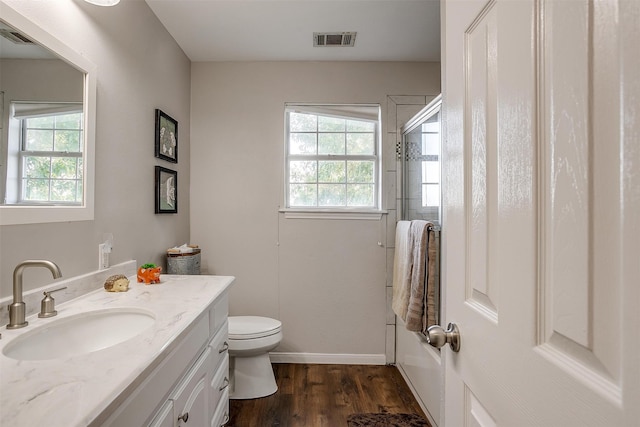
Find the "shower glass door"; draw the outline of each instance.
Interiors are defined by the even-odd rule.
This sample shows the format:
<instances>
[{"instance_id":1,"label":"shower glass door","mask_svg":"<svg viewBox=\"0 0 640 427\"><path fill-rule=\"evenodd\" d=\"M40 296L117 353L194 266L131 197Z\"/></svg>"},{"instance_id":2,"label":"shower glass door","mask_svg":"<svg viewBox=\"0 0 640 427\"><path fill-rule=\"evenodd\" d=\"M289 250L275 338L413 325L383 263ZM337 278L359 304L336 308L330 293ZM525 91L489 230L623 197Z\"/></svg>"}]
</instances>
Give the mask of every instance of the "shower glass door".
<instances>
[{"instance_id":1,"label":"shower glass door","mask_svg":"<svg viewBox=\"0 0 640 427\"><path fill-rule=\"evenodd\" d=\"M441 96L438 96L428 105L402 127L403 142L402 147L402 174L403 178L402 193L402 219L406 220L423 219L441 226L441 175L440 171L441 139Z\"/></svg>"}]
</instances>

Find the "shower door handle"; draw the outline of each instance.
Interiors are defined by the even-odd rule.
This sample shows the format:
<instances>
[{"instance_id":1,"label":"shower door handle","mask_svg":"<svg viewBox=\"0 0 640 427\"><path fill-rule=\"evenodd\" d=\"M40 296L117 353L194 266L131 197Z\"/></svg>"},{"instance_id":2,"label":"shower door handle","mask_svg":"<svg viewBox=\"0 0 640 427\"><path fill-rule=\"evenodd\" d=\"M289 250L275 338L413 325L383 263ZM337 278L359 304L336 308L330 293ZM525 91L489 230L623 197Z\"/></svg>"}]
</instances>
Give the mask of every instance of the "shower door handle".
<instances>
[{"instance_id":1,"label":"shower door handle","mask_svg":"<svg viewBox=\"0 0 640 427\"><path fill-rule=\"evenodd\" d=\"M460 334L457 325L453 323L449 323L445 331L440 325L433 325L428 328L426 334L426 339L429 344L434 347L439 348L443 347L444 345L448 343L453 351L457 353L460 349Z\"/></svg>"}]
</instances>

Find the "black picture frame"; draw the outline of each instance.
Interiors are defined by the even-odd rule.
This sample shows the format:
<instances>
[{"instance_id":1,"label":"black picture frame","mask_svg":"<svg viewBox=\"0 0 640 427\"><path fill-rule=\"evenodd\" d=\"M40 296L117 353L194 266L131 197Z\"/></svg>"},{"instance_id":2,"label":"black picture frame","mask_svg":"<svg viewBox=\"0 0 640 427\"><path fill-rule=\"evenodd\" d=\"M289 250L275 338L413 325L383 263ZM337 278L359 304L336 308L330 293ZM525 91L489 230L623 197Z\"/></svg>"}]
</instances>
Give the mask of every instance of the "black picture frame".
<instances>
[{"instance_id":1,"label":"black picture frame","mask_svg":"<svg viewBox=\"0 0 640 427\"><path fill-rule=\"evenodd\" d=\"M159 109L155 109L155 157L174 163L178 163L178 122L167 114Z\"/></svg>"},{"instance_id":2,"label":"black picture frame","mask_svg":"<svg viewBox=\"0 0 640 427\"><path fill-rule=\"evenodd\" d=\"M177 171L176 171L159 166L155 166L155 214L174 213L178 213L178 192Z\"/></svg>"}]
</instances>

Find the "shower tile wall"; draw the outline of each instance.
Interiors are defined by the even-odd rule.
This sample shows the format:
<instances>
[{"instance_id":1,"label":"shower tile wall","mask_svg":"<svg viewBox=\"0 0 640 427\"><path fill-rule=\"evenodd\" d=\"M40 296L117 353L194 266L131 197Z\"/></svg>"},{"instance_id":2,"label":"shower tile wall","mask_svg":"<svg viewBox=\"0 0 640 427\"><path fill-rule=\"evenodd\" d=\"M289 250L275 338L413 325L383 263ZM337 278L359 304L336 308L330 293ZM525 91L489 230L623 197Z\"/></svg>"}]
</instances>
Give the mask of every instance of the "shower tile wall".
<instances>
[{"instance_id":1,"label":"shower tile wall","mask_svg":"<svg viewBox=\"0 0 640 427\"><path fill-rule=\"evenodd\" d=\"M402 217L402 195L401 156L400 158L402 140L401 127L439 94L430 95L396 95L387 97L387 113L383 126L385 133L383 137L383 163L385 204L384 208L389 212L386 218L386 240L385 244L387 256L386 269L387 312L386 321L386 363L395 363L395 316L391 307L392 293L393 266L395 243L395 227L397 220Z\"/></svg>"}]
</instances>

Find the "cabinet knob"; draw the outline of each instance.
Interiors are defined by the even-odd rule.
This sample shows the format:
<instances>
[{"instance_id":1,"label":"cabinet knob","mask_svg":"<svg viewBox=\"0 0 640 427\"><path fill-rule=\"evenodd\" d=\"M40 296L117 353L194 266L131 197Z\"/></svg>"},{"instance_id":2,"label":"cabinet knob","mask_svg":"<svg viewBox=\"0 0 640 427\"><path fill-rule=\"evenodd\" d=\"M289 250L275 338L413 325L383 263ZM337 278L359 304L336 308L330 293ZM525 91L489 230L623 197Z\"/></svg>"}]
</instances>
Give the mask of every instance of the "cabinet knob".
<instances>
[{"instance_id":1,"label":"cabinet knob","mask_svg":"<svg viewBox=\"0 0 640 427\"><path fill-rule=\"evenodd\" d=\"M187 412L182 415L178 417L178 421L183 421L185 423L189 422L188 421L189 416L188 412Z\"/></svg>"}]
</instances>

